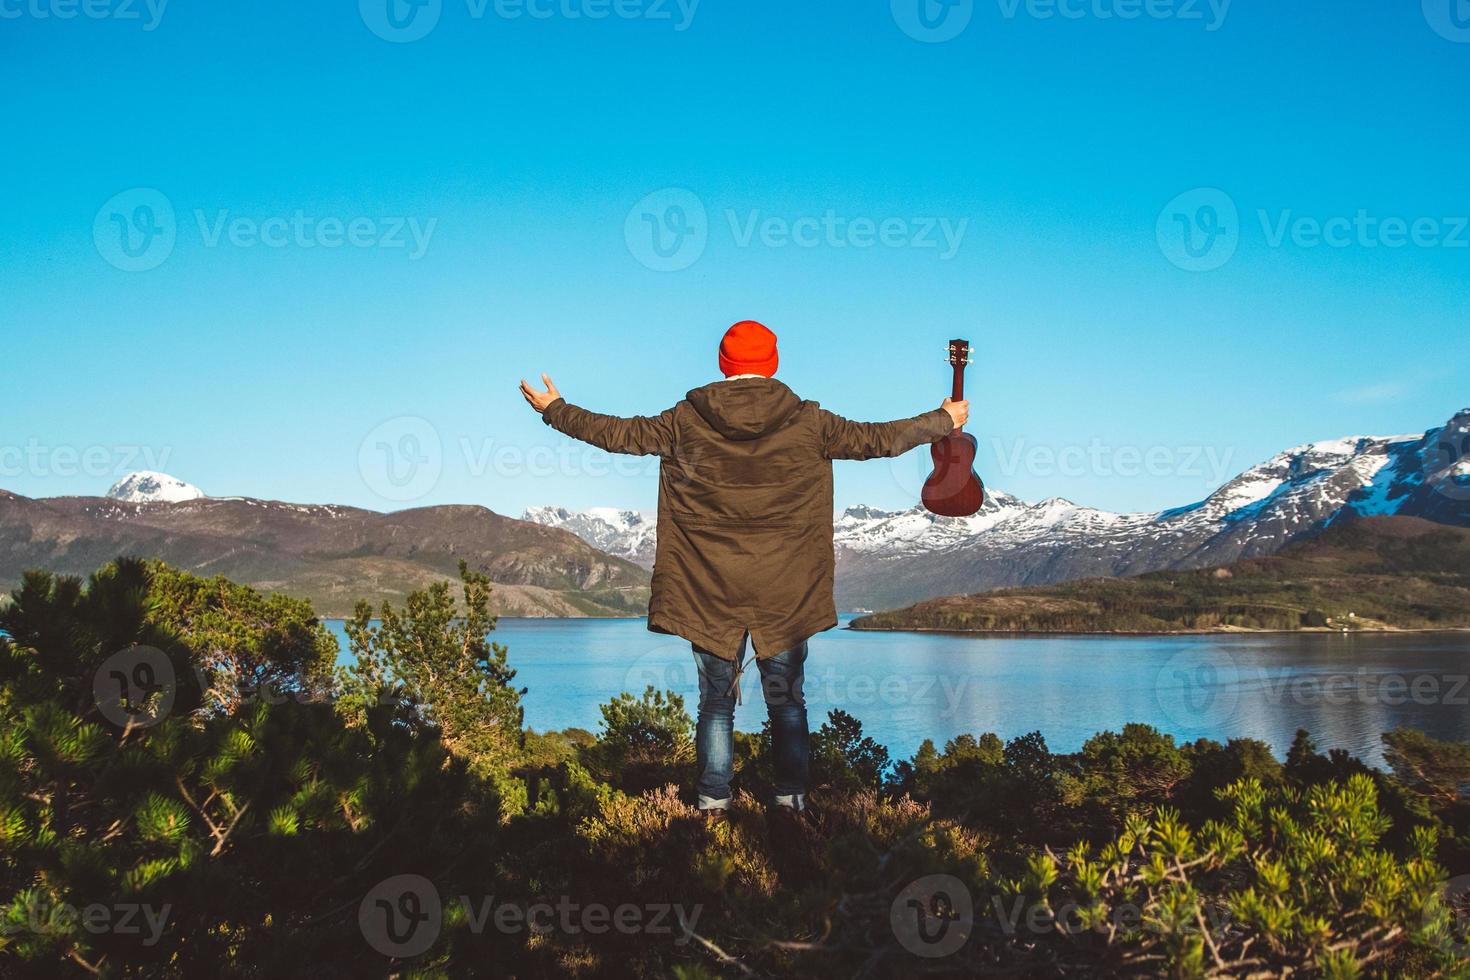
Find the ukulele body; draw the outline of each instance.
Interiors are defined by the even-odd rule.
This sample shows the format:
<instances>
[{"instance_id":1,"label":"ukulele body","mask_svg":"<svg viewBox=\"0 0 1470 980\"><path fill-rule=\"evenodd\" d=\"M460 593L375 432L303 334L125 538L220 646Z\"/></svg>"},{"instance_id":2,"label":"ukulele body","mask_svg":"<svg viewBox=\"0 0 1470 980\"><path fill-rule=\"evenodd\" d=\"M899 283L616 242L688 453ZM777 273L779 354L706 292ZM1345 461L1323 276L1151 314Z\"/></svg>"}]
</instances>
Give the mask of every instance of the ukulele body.
<instances>
[{"instance_id":1,"label":"ukulele body","mask_svg":"<svg viewBox=\"0 0 1470 980\"><path fill-rule=\"evenodd\" d=\"M984 486L973 469L977 454L977 441L972 435L956 429L930 446L934 469L921 490L921 502L926 509L939 516L968 517L978 513L984 502ZM948 360L953 369L952 399L956 401L964 400L964 368L970 361L970 346L967 340L955 339L948 346Z\"/></svg>"},{"instance_id":2,"label":"ukulele body","mask_svg":"<svg viewBox=\"0 0 1470 980\"><path fill-rule=\"evenodd\" d=\"M984 486L973 468L977 453L977 443L975 437L960 430L956 430L931 446L931 458L935 467L922 488L921 501L926 509L939 516L966 517L977 513L984 504Z\"/></svg>"}]
</instances>

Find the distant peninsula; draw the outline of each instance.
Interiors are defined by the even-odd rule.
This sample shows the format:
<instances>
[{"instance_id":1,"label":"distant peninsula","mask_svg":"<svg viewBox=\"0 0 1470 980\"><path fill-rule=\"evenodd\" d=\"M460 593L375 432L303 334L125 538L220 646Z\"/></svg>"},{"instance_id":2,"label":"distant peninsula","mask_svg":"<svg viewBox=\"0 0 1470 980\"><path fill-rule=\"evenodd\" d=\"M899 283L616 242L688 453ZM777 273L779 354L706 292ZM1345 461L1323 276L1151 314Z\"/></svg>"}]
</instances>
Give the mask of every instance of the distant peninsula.
<instances>
[{"instance_id":1,"label":"distant peninsula","mask_svg":"<svg viewBox=\"0 0 1470 980\"><path fill-rule=\"evenodd\" d=\"M1470 530L1407 517L1374 517L1340 521L1273 556L1250 559L1213 569L1151 573L1134 577L1085 579L1051 586L1012 588L928 600L897 610L862 616L848 625L855 630L911 630L981 633L1159 634L1258 631L1373 631L1470 629Z\"/></svg>"}]
</instances>

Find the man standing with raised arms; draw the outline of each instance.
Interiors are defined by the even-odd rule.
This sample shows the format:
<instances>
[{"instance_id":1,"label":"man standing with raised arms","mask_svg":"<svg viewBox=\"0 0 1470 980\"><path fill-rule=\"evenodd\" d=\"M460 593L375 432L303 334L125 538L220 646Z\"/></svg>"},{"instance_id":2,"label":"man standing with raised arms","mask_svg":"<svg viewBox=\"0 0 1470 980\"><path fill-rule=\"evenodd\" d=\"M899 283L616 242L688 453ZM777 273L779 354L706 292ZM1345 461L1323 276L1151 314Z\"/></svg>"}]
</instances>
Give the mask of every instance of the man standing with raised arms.
<instances>
[{"instance_id":1,"label":"man standing with raised arms","mask_svg":"<svg viewBox=\"0 0 1470 980\"><path fill-rule=\"evenodd\" d=\"M756 321L741 321L727 330L720 344L718 362L725 379L689 391L685 399L657 416L624 418L591 412L566 402L545 373L543 392L521 381L522 394L550 427L610 452L661 457L656 551L648 620L649 630L681 636L693 644L700 689L697 730L698 806L708 819L722 819L732 797L734 708L748 640L753 644L770 720L778 813L792 814L805 809L809 755L807 718L802 685L808 637L838 625L833 592L834 561L832 460L891 457L942 438L968 420L968 402L948 399L937 409L900 421L868 424L847 420L800 398L774 377L779 361L775 334Z\"/></svg>"}]
</instances>

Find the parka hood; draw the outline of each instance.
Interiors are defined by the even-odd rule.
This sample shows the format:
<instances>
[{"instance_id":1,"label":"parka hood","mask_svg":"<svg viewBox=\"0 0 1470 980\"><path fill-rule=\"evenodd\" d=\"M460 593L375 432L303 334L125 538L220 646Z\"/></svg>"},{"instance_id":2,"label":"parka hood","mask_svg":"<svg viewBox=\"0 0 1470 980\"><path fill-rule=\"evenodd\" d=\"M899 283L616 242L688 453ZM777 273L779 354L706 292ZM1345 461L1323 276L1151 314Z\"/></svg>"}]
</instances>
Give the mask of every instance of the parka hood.
<instances>
[{"instance_id":1,"label":"parka hood","mask_svg":"<svg viewBox=\"0 0 1470 980\"><path fill-rule=\"evenodd\" d=\"M686 397L697 413L721 435L730 440L745 441L759 438L783 426L800 409L801 401L784 383L770 378L743 378L717 382L689 391Z\"/></svg>"}]
</instances>

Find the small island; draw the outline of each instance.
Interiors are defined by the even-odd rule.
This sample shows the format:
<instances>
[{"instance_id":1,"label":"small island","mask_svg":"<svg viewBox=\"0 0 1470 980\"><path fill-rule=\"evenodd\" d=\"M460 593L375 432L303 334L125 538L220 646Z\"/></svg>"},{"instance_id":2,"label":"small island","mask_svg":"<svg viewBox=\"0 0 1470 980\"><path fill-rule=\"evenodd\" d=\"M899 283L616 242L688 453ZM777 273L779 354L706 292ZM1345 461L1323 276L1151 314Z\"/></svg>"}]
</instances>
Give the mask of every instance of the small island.
<instances>
[{"instance_id":1,"label":"small island","mask_svg":"<svg viewBox=\"0 0 1470 980\"><path fill-rule=\"evenodd\" d=\"M1339 522L1273 556L1248 559L1220 568L1149 573L1135 577L1086 579L1052 586L1013 588L927 600L902 609L859 617L848 625L855 630L911 630L984 633L1056 633L1143 634L1260 631L1369 631L1470 629L1470 530L1404 517L1374 517Z\"/></svg>"}]
</instances>

